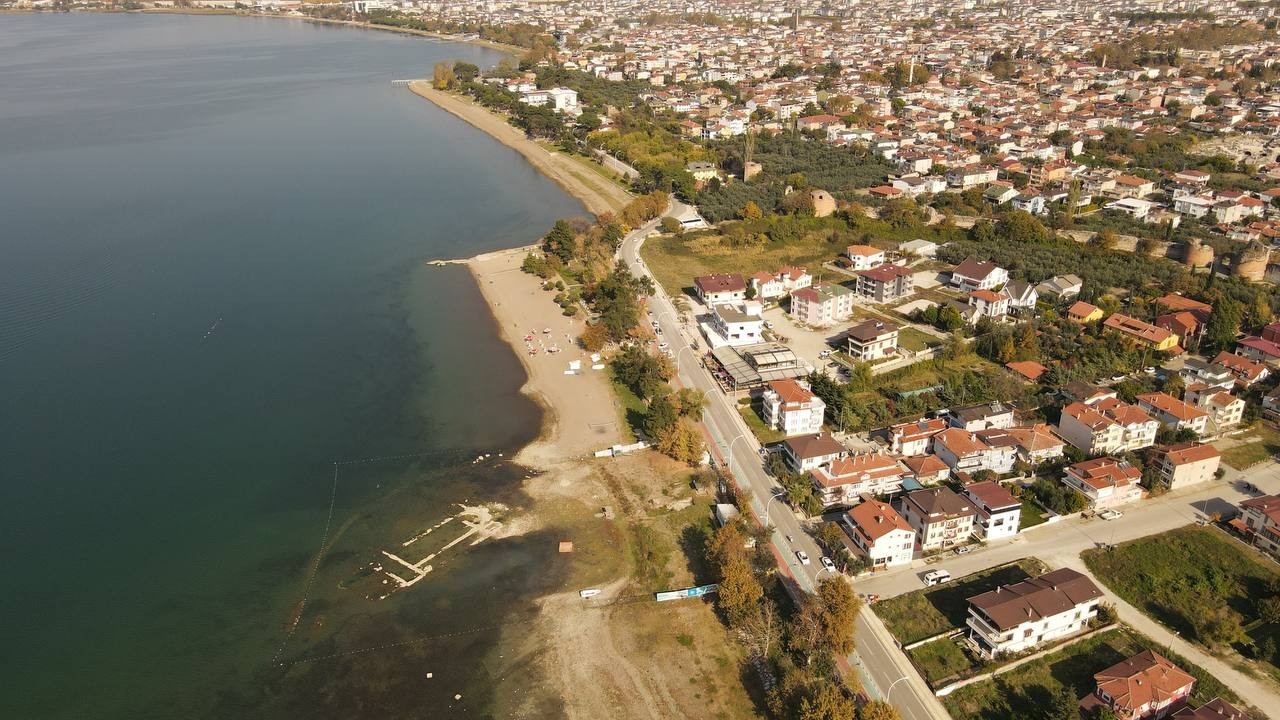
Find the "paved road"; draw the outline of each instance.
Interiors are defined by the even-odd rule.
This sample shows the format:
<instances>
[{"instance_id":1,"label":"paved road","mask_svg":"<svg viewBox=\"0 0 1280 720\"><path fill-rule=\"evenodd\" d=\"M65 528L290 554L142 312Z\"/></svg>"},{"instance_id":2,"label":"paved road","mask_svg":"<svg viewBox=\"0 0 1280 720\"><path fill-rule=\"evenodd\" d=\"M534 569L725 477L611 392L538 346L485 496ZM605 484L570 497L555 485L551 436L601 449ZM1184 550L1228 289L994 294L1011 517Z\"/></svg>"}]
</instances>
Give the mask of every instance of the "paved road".
<instances>
[{"instance_id":1,"label":"paved road","mask_svg":"<svg viewBox=\"0 0 1280 720\"><path fill-rule=\"evenodd\" d=\"M911 565L898 568L858 581L860 591L887 598L924 587L919 575L927 568L945 568L956 578L1017 559L1030 556L1038 557L1055 567L1067 564L1065 560L1079 555L1083 550L1107 543L1118 543L1167 531L1204 518L1210 513L1219 512L1227 514L1242 500L1250 496L1236 488L1240 480L1250 481L1266 492L1280 492L1280 465L1267 463L1246 474L1228 475L1228 480L1152 498L1121 508L1124 517L1112 521L1076 517L1032 528L1009 540L997 541L964 555L945 554L934 565L918 560Z\"/></svg>"},{"instance_id":2,"label":"paved road","mask_svg":"<svg viewBox=\"0 0 1280 720\"><path fill-rule=\"evenodd\" d=\"M649 304L665 338L672 345L681 384L703 390L708 400L704 423L721 457L726 459L730 472L749 495L756 514L775 528L772 541L800 588L812 593L817 579L823 570L818 561L822 554L820 548L805 531L797 517L777 497L782 489L764 469L759 444L738 413L735 401L722 393L708 372L701 367L698 353L689 346L698 337L696 328L681 323L669 297L655 279L656 292ZM855 627L860 650L848 659L858 670L869 693L876 697L883 697L887 689L894 691L891 700L905 720L949 720L949 715L916 674L876 618L864 610ZM653 277L638 255L645 237L656 229L659 221L654 221L628 234L619 251L622 260L634 274ZM675 200L667 215L681 215L690 209ZM806 552L812 561L803 566L794 554L798 549ZM892 687L893 682L904 678L900 688Z\"/></svg>"}]
</instances>

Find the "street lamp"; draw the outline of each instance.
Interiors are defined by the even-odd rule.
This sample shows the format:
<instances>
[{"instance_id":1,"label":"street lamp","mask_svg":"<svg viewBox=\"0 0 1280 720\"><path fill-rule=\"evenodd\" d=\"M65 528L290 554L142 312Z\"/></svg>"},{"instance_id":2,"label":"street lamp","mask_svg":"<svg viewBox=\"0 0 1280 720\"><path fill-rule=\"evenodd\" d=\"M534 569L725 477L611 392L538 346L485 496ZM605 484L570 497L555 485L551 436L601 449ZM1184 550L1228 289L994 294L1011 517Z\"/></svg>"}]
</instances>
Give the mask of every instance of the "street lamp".
<instances>
[{"instance_id":1,"label":"street lamp","mask_svg":"<svg viewBox=\"0 0 1280 720\"><path fill-rule=\"evenodd\" d=\"M785 496L785 491L780 489L766 502L765 509L764 525L767 529L770 525L769 516L770 505L775 501Z\"/></svg>"},{"instance_id":2,"label":"street lamp","mask_svg":"<svg viewBox=\"0 0 1280 720\"><path fill-rule=\"evenodd\" d=\"M733 459L732 455L733 449L733 445L739 440L746 440L746 436L745 433L739 433L727 446L727 451L726 451L728 463L728 467L730 475L734 475L733 466Z\"/></svg>"}]
</instances>

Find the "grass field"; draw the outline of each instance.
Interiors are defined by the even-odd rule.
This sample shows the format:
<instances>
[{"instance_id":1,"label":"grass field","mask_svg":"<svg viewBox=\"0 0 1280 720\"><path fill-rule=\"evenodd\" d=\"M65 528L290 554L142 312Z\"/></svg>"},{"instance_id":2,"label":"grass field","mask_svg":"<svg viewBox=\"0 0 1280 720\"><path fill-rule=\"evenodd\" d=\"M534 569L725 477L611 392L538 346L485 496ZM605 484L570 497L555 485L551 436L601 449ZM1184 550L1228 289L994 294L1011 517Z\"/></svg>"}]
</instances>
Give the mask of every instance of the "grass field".
<instances>
[{"instance_id":1,"label":"grass field","mask_svg":"<svg viewBox=\"0 0 1280 720\"><path fill-rule=\"evenodd\" d=\"M1253 641L1239 630L1248 630L1261 639L1273 633L1274 628L1259 621L1259 601L1274 595L1273 587L1280 583L1280 571L1244 546L1212 527L1188 526L1162 534L1125 543L1114 550L1089 550L1081 554L1091 571L1115 593L1147 614L1189 639L1225 654L1242 650ZM1273 664L1261 663L1263 669L1275 675L1280 673ZM1273 648L1269 660L1274 662L1277 654Z\"/></svg>"},{"instance_id":2,"label":"grass field","mask_svg":"<svg viewBox=\"0 0 1280 720\"><path fill-rule=\"evenodd\" d=\"M952 678L970 677L976 673L981 666L966 654L956 642L950 639L943 638L907 651L909 655L923 673L931 688L937 688Z\"/></svg>"},{"instance_id":3,"label":"grass field","mask_svg":"<svg viewBox=\"0 0 1280 720\"><path fill-rule=\"evenodd\" d=\"M1154 649L1197 678L1191 700L1198 706L1218 696L1236 705L1240 699L1221 683L1203 670L1127 627L1121 627L1089 638L1063 649L1027 663L994 678L960 688L941 700L954 720L1008 720L1014 718L1032 720L1053 717L1052 698L1064 687L1069 688L1075 697L1082 697L1095 689L1093 674L1146 649Z\"/></svg>"},{"instance_id":4,"label":"grass field","mask_svg":"<svg viewBox=\"0 0 1280 720\"><path fill-rule=\"evenodd\" d=\"M845 248L825 241L800 242L783 245L768 244L757 246L733 247L719 242L718 238L708 237L689 240L674 236L659 236L645 241L641 251L642 258L665 290L674 297L683 295L685 288L692 287L693 277L715 273L741 273L746 275L763 270L775 270L785 265L806 266L814 277L834 282L849 279L820 267L823 261L833 258Z\"/></svg>"},{"instance_id":5,"label":"grass field","mask_svg":"<svg viewBox=\"0 0 1280 720\"><path fill-rule=\"evenodd\" d=\"M787 436L782 431L776 430L767 426L758 409L755 405L738 405L739 412L752 432L763 445L782 441Z\"/></svg>"},{"instance_id":6,"label":"grass field","mask_svg":"<svg viewBox=\"0 0 1280 720\"><path fill-rule=\"evenodd\" d=\"M964 626L967 614L967 599L1002 585L1018 582L1044 573L1049 569L1037 558L1025 558L1014 563L951 581L942 585L915 591L877 603L872 607L888 628L901 643L910 644Z\"/></svg>"},{"instance_id":7,"label":"grass field","mask_svg":"<svg viewBox=\"0 0 1280 720\"><path fill-rule=\"evenodd\" d=\"M611 366L609 371L611 385L618 400L624 435L629 435L629 442L636 439L648 405L627 386L616 379Z\"/></svg>"},{"instance_id":8,"label":"grass field","mask_svg":"<svg viewBox=\"0 0 1280 720\"><path fill-rule=\"evenodd\" d=\"M1265 423L1259 423L1249 433L1239 436L1241 444L1222 451L1222 461L1233 468L1242 469L1266 460L1280 452L1280 432Z\"/></svg>"},{"instance_id":9,"label":"grass field","mask_svg":"<svg viewBox=\"0 0 1280 720\"><path fill-rule=\"evenodd\" d=\"M899 346L913 352L918 352L923 350L941 345L942 341L938 338L913 327L905 326L900 330L898 341Z\"/></svg>"},{"instance_id":10,"label":"grass field","mask_svg":"<svg viewBox=\"0 0 1280 720\"><path fill-rule=\"evenodd\" d=\"M1029 498L1023 498L1021 501L1021 511L1019 528L1023 530L1046 522L1046 519L1042 516L1046 511Z\"/></svg>"}]
</instances>

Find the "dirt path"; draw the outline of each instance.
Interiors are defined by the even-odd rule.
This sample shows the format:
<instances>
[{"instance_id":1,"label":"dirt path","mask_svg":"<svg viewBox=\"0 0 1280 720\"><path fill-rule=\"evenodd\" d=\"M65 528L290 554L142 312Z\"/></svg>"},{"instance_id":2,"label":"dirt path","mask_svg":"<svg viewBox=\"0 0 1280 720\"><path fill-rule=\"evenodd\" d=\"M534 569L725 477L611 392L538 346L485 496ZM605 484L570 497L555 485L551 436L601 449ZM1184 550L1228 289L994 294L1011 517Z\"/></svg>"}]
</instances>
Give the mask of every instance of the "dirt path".
<instances>
[{"instance_id":1,"label":"dirt path","mask_svg":"<svg viewBox=\"0 0 1280 720\"><path fill-rule=\"evenodd\" d=\"M546 597L542 603L542 616L546 624L545 635L553 640L548 661L564 696L565 708L570 720L593 720L602 717L660 720L681 716L683 711L663 686L653 683L649 675L618 650L607 608L586 605L575 591ZM620 579L602 588L601 598L615 598L628 582Z\"/></svg>"},{"instance_id":2,"label":"dirt path","mask_svg":"<svg viewBox=\"0 0 1280 720\"><path fill-rule=\"evenodd\" d=\"M1236 692L1249 703L1259 708L1280 708L1280 695L1272 684L1263 682L1241 672L1227 662L1206 652L1198 645L1189 642L1154 620L1112 592L1092 574L1079 556L1061 556L1053 559L1086 575L1104 592L1108 601L1115 607L1120 620L1131 627L1180 654L1195 663Z\"/></svg>"},{"instance_id":3,"label":"dirt path","mask_svg":"<svg viewBox=\"0 0 1280 720\"><path fill-rule=\"evenodd\" d=\"M551 152L528 138L504 119L467 98L451 93L435 90L428 82L418 81L409 84L410 90L470 124L523 155L535 168L585 205L591 213L598 215L619 210L633 198L625 189L601 176L572 158L560 153Z\"/></svg>"}]
</instances>

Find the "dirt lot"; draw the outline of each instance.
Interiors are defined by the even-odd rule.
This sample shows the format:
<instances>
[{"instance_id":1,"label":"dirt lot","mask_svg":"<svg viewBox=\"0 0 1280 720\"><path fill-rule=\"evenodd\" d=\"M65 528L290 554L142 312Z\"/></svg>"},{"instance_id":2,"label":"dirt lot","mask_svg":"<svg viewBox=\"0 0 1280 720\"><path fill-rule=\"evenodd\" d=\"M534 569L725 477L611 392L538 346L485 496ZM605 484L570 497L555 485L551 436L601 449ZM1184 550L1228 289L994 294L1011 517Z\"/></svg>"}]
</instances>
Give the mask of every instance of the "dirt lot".
<instances>
[{"instance_id":1,"label":"dirt lot","mask_svg":"<svg viewBox=\"0 0 1280 720\"><path fill-rule=\"evenodd\" d=\"M742 653L707 601L653 602L654 590L679 588L709 582L700 566L701 538L709 529L710 494L692 489L691 469L650 452L556 469L530 481L529 492L539 498L537 516L530 524L556 528L574 543L573 569L562 591L542 599L537 626L519 629L530 636L539 669L557 687L568 718L669 718L689 715L729 718L756 717L755 706L741 679ZM509 716L536 718L544 708L514 701ZM578 590L595 587L602 591L598 597L583 601Z\"/></svg>"}]
</instances>

